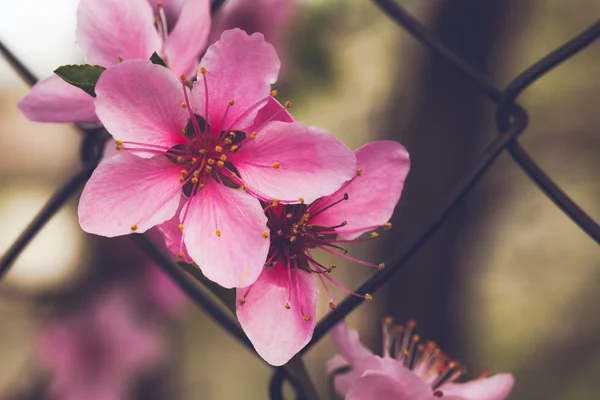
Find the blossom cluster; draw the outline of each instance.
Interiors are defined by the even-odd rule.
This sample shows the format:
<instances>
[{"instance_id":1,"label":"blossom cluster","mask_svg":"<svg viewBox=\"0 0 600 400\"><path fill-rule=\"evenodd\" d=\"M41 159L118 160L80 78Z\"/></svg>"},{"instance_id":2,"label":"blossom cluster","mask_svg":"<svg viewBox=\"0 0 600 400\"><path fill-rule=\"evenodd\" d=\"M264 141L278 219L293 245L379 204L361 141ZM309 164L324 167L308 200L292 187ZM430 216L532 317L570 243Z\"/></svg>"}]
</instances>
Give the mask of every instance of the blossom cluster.
<instances>
[{"instance_id":1,"label":"blossom cluster","mask_svg":"<svg viewBox=\"0 0 600 400\"><path fill-rule=\"evenodd\" d=\"M62 73L39 82L18 106L28 118L36 121L93 123L104 127L113 140L84 188L78 207L79 223L85 232L108 237L143 233L153 229L159 231L165 248L178 260L195 264L207 278L227 289L235 289L237 318L259 355L272 365L284 365L310 341L315 327L319 287L323 286L332 309L337 306L330 287L370 299L371 295L351 292L331 277L336 265L319 262L319 250L377 270L385 265L349 257L346 244L379 237L378 229L391 229L390 219L400 198L410 167L408 151L396 141L373 141L353 151L325 129L296 121L289 112L292 102L278 103L273 85L277 81L281 65L276 51L261 32L250 34L231 25L235 18L221 17L218 30L212 29L209 0L81 0L77 13L77 40L87 63L99 76L79 83Z\"/></svg>"}]
</instances>

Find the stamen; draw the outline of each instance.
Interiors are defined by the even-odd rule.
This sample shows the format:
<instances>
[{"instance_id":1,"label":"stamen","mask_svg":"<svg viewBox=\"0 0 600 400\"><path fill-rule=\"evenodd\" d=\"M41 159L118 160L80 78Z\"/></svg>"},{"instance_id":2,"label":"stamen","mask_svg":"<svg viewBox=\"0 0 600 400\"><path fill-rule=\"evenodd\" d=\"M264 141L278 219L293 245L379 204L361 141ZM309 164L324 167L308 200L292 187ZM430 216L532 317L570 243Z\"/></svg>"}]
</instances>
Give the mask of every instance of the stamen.
<instances>
[{"instance_id":1,"label":"stamen","mask_svg":"<svg viewBox=\"0 0 600 400\"><path fill-rule=\"evenodd\" d=\"M136 224L132 224L130 227L131 231L137 231L138 227L138 225Z\"/></svg>"},{"instance_id":2,"label":"stamen","mask_svg":"<svg viewBox=\"0 0 600 400\"><path fill-rule=\"evenodd\" d=\"M218 228L215 232L217 237L220 237L222 233L221 232Z\"/></svg>"}]
</instances>

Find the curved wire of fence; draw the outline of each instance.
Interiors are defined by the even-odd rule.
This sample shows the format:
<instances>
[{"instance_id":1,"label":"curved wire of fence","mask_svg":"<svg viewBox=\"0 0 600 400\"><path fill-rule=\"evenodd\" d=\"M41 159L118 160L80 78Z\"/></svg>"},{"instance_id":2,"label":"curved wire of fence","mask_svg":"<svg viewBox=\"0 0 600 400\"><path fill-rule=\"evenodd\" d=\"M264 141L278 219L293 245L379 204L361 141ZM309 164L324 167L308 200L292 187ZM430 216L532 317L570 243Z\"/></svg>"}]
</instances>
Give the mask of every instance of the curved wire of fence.
<instances>
[{"instance_id":1,"label":"curved wire of fence","mask_svg":"<svg viewBox=\"0 0 600 400\"><path fill-rule=\"evenodd\" d=\"M527 112L515 101L522 92L546 73L579 52L600 37L600 20L532 65L511 81L504 90L500 90L485 76L447 47L417 20L393 0L371 0L395 22L434 54L460 71L465 79L474 85L496 104L496 126L499 134L485 149L478 160L458 182L425 223L410 236L386 262L387 267L373 275L357 289L357 293L374 293L414 255L479 181L501 153L506 150L544 194L560 208L583 231L596 242L600 244L600 226L559 187L529 155L517 139L526 130L528 122ZM53 216L87 180L100 160L107 137L101 130L77 126L83 135L81 150L82 169L51 197L0 260L0 279L35 236ZM251 343L231 313L220 304L213 300L201 283L161 251L144 235L132 235L133 241L180 286L187 295L225 330L254 353ZM331 312L318 322L311 342L299 353L304 354L336 324L362 303L363 299L356 296L348 296ZM283 367L275 368L269 386L269 395L273 400L283 399L282 385L288 381L296 393L296 398L303 400L309 398L301 383ZM29 86L35 84L38 80L30 70L0 41L0 52ZM226 0L213 0L211 9L214 14Z\"/></svg>"}]
</instances>

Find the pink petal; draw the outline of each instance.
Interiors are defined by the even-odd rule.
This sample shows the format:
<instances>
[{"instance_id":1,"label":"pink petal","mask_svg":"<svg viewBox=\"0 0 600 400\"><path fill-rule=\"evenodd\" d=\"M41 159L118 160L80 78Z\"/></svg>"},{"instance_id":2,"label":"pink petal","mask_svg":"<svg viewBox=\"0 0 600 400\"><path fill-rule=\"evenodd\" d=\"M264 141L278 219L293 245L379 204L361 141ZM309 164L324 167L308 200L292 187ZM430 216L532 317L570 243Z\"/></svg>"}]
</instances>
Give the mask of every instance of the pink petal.
<instances>
[{"instance_id":1,"label":"pink petal","mask_svg":"<svg viewBox=\"0 0 600 400\"><path fill-rule=\"evenodd\" d=\"M497 374L491 377L478 379L463 383L448 383L440 387L440 391L444 394L444 399L448 396L454 395L462 397L469 400L503 400L507 398L511 391L514 384L514 379L512 374Z\"/></svg>"},{"instance_id":2,"label":"pink petal","mask_svg":"<svg viewBox=\"0 0 600 400\"><path fill-rule=\"evenodd\" d=\"M210 180L202 191L187 202L192 204L184 223L184 239L189 255L198 265L207 278L226 288L247 286L255 282L262 270L269 247L269 240L263 237L263 232L269 231L266 225L267 220L259 201L242 191L229 188ZM180 213L183 221L187 206Z\"/></svg>"},{"instance_id":3,"label":"pink petal","mask_svg":"<svg viewBox=\"0 0 600 400\"><path fill-rule=\"evenodd\" d=\"M169 67L177 76L195 74L201 52L205 49L211 23L210 10L210 0L184 0L181 9L180 16L176 24L164 43L163 52Z\"/></svg>"},{"instance_id":4,"label":"pink petal","mask_svg":"<svg viewBox=\"0 0 600 400\"><path fill-rule=\"evenodd\" d=\"M360 361L370 357L374 354L360 342L360 338L357 331L349 328L344 320L333 327L331 331L331 339L334 349L351 365L355 364Z\"/></svg>"},{"instance_id":5,"label":"pink petal","mask_svg":"<svg viewBox=\"0 0 600 400\"><path fill-rule=\"evenodd\" d=\"M334 136L324 130L299 123L270 122L261 130L257 132L256 138L245 141L238 151L231 159L243 178L250 186L271 197L287 201L297 201L301 196L308 203L333 192L356 173L356 162L353 153Z\"/></svg>"},{"instance_id":6,"label":"pink petal","mask_svg":"<svg viewBox=\"0 0 600 400\"><path fill-rule=\"evenodd\" d=\"M192 90L193 102L197 114L205 116L205 95L204 76L207 81L209 114L207 118L212 129L234 129L233 123L244 113L243 120L234 125L239 128L251 125L246 121L252 121L257 113L258 107L250 112L246 112L249 107L253 106L262 99L267 99L270 95L271 86L277 79L280 63L273 46L266 42L262 34L248 35L239 29L233 29L223 33L220 40L209 47L201 62L201 66L207 69L205 76L199 75ZM226 118L224 118L230 100L234 100L235 104L228 109Z\"/></svg>"},{"instance_id":7,"label":"pink petal","mask_svg":"<svg viewBox=\"0 0 600 400\"><path fill-rule=\"evenodd\" d=\"M186 138L179 133L186 125L189 119L189 113L180 107L185 98L182 85L174 75L166 68L153 64L149 61L137 60L123 62L116 66L105 71L101 76L96 86L96 111L102 123L115 139L162 146L169 148L179 144L186 143Z\"/></svg>"},{"instance_id":8,"label":"pink petal","mask_svg":"<svg viewBox=\"0 0 600 400\"><path fill-rule=\"evenodd\" d=\"M411 371L403 366L396 360L392 358L382 358L374 356L369 359L365 365L365 371L350 389L346 396L346 400L380 400L384 399L405 400L433 400L433 395L431 389L422 379L418 377Z\"/></svg>"},{"instance_id":9,"label":"pink petal","mask_svg":"<svg viewBox=\"0 0 600 400\"><path fill-rule=\"evenodd\" d=\"M189 255L185 243L181 241L183 233L179 228L180 222L180 218L179 213L176 213L173 218L163 223L156 226L157 231L161 233L165 246L169 252L178 257L180 252L184 253L182 260L188 263L193 263L193 261Z\"/></svg>"},{"instance_id":10,"label":"pink petal","mask_svg":"<svg viewBox=\"0 0 600 400\"><path fill-rule=\"evenodd\" d=\"M171 163L164 157L145 159L124 152L101 162L92 175L85 187L81 196L78 209L80 225L84 231L104 236L111 237L132 233L130 228L133 223L138 225L137 233L141 233L155 225L163 222L173 217L178 208L181 192L177 190L179 186L180 167Z\"/></svg>"},{"instance_id":11,"label":"pink petal","mask_svg":"<svg viewBox=\"0 0 600 400\"><path fill-rule=\"evenodd\" d=\"M25 97L19 102L18 107L29 120L39 122L92 122L98 120L94 108L94 98L82 90L69 84L57 76L51 76L36 83Z\"/></svg>"},{"instance_id":12,"label":"pink petal","mask_svg":"<svg viewBox=\"0 0 600 400\"><path fill-rule=\"evenodd\" d=\"M315 278L310 273L300 270L292 272L292 276L298 276L300 294L296 293L295 284L295 277L292 285L291 298L287 268L278 264L273 267L266 267L256 282L249 288L237 289L237 305L236 309L239 322L260 356L271 365L279 366L286 363L310 341L316 324L316 304L318 297L318 284ZM246 303L241 304L243 296ZM305 315L309 317L308 321L304 319ZM284 306L289 303L289 310Z\"/></svg>"},{"instance_id":13,"label":"pink petal","mask_svg":"<svg viewBox=\"0 0 600 400\"><path fill-rule=\"evenodd\" d=\"M326 206L343 198L345 193L350 198L311 218L310 224L326 226L335 226L344 221L348 222L347 226L335 229L343 239L353 239L376 226L381 226L389 220L400 198L406 177L410 167L409 155L405 148L395 141L377 141L365 145L355 151L358 169L362 169L362 176L356 176L333 194L319 201L319 207L312 206L313 213Z\"/></svg>"},{"instance_id":14,"label":"pink petal","mask_svg":"<svg viewBox=\"0 0 600 400\"><path fill-rule=\"evenodd\" d=\"M254 125L247 130L250 132L257 130L264 125L264 121L273 121L294 122L294 119L284 106L279 103L275 98L269 97L266 103L258 112L255 118Z\"/></svg>"},{"instance_id":15,"label":"pink petal","mask_svg":"<svg viewBox=\"0 0 600 400\"><path fill-rule=\"evenodd\" d=\"M119 56L122 60L137 59L149 59L153 52L160 50L162 43L153 21L154 15L151 7L147 0L81 0L77 10L77 28L76 33L77 41L88 63L108 67L119 63Z\"/></svg>"}]
</instances>

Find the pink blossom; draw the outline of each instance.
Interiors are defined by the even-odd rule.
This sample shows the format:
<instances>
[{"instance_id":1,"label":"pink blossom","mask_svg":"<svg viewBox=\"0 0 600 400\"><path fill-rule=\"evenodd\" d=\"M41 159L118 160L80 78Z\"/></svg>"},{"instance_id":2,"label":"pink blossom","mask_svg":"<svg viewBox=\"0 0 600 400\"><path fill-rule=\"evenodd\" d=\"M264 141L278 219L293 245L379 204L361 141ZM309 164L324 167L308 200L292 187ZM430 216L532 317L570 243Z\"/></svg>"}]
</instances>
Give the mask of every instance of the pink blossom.
<instances>
[{"instance_id":1,"label":"pink blossom","mask_svg":"<svg viewBox=\"0 0 600 400\"><path fill-rule=\"evenodd\" d=\"M313 202L289 205L271 204L266 209L271 240L271 244L264 270L256 282L248 287L237 290L237 317L256 350L266 361L274 365L283 365L310 341L316 324L316 305L319 280L330 298L331 309L336 307L326 282L356 295L332 279L329 274L336 265L325 266L317 261L311 252L315 249L321 249L347 260L371 267L382 268L383 264L373 264L350 257L342 246L348 242L370 239L357 239L361 234L382 227L392 227L388 221L400 197L405 179L409 170L409 157L404 147L393 141L378 141L366 145L355 151L358 167L353 178L334 193ZM371 232L371 238L379 235L375 232Z\"/></svg>"},{"instance_id":2,"label":"pink blossom","mask_svg":"<svg viewBox=\"0 0 600 400\"><path fill-rule=\"evenodd\" d=\"M221 40L209 47L201 63L200 73L190 92L185 79L179 80L165 68L142 60L125 61L103 73L96 86L96 111L102 123L115 139L119 153L102 161L85 187L79 205L79 221L84 231L109 237L144 231L179 216L177 228L182 231L177 254L184 256L184 249L208 278L227 288L248 286L260 276L269 248L267 220L259 200L276 203L297 202L300 197L312 201L337 189L353 175L357 165L353 153L332 135L321 129L291 121L284 108L271 97L271 86L276 80L280 64L274 49L260 34L249 35L238 29L223 33Z\"/></svg>"},{"instance_id":3,"label":"pink blossom","mask_svg":"<svg viewBox=\"0 0 600 400\"><path fill-rule=\"evenodd\" d=\"M431 341L420 343L419 336L413 334L415 322L411 320L405 327L392 325L391 318L385 318L383 330L384 352L383 358L376 355L362 345L357 332L348 328L345 322L341 322L332 329L331 335L333 346L340 353L327 364L329 373L340 371L343 367L349 367L350 371L336 374L334 380L335 390L347 400L378 400L385 399L408 400L434 400L440 398L447 400L503 400L509 395L515 381L511 374L498 374L485 379L486 371L480 378L464 383L454 383L465 371L457 362L450 359Z\"/></svg>"},{"instance_id":4,"label":"pink blossom","mask_svg":"<svg viewBox=\"0 0 600 400\"><path fill-rule=\"evenodd\" d=\"M176 75L193 73L198 65L198 58L205 47L210 29L210 0L167 0L163 1L149 0L81 0L77 10L77 22L76 39L87 63L101 65L107 68L118 64L121 60L148 59L155 51L163 58ZM37 83L18 105L28 119L40 122L94 122L98 120L94 108L94 99L83 91L70 85L57 76L52 76Z\"/></svg>"},{"instance_id":5,"label":"pink blossom","mask_svg":"<svg viewBox=\"0 0 600 400\"><path fill-rule=\"evenodd\" d=\"M152 263L148 263L144 268L144 275L139 288L144 298L152 308L153 311L162 313L167 315L176 316L181 314L184 309L187 302L187 297L175 282L168 276L157 266Z\"/></svg>"},{"instance_id":6,"label":"pink blossom","mask_svg":"<svg viewBox=\"0 0 600 400\"><path fill-rule=\"evenodd\" d=\"M90 308L71 316L57 319L43 328L39 334L36 350L42 364L52 373L51 390L53 398L64 400L123 400L127 398L133 382L140 375L157 365L163 355L163 344L157 331L136 320L129 305L129 299L124 291L114 290L95 299Z\"/></svg>"}]
</instances>

